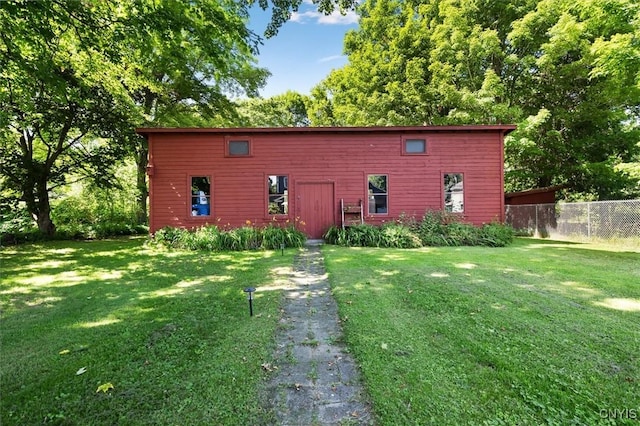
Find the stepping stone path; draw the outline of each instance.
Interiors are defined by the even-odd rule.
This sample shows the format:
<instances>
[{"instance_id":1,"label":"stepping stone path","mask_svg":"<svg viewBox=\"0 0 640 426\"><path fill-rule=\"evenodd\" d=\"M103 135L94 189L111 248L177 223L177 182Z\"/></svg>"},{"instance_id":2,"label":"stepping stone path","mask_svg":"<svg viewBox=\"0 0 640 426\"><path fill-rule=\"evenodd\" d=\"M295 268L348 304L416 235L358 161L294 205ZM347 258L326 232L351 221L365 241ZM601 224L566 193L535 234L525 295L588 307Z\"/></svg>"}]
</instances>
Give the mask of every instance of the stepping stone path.
<instances>
[{"instance_id":1,"label":"stepping stone path","mask_svg":"<svg viewBox=\"0 0 640 426\"><path fill-rule=\"evenodd\" d=\"M268 386L271 404L280 425L352 425L373 424L371 413L362 388L356 364L342 343L342 332L339 324L336 304L331 294L319 246L312 242L294 259L294 271L290 280L292 284L286 292L286 302L282 310L275 357L278 368Z\"/></svg>"}]
</instances>

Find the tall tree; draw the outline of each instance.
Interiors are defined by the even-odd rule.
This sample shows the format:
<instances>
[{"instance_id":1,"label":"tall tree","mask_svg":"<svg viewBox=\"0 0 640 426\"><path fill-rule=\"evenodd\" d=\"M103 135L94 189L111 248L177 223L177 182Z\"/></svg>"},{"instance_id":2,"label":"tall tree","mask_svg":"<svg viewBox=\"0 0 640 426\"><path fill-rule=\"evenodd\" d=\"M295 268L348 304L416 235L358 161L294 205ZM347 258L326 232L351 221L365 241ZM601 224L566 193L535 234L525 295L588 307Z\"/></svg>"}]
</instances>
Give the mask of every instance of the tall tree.
<instances>
[{"instance_id":1,"label":"tall tree","mask_svg":"<svg viewBox=\"0 0 640 426\"><path fill-rule=\"evenodd\" d=\"M247 29L248 9L254 5L272 9L272 20L264 34L272 37L303 0L169 0L160 2L153 0L43 0L35 2L23 0L4 0L0 4L0 178L3 187L12 189L24 201L43 232L50 234L56 231L50 216L49 192L53 186L63 184L68 173L89 177L104 183L109 183L109 168L128 150L134 153L138 167L138 180L140 220L146 220L147 185L144 172L147 160L147 142L135 136L133 127L206 122L216 116L233 115L233 106L228 97L240 93L254 96L268 73L256 67L255 57L260 38ZM313 0L321 12L330 13L336 8L343 10L355 7L356 0Z\"/></svg>"},{"instance_id":2,"label":"tall tree","mask_svg":"<svg viewBox=\"0 0 640 426\"><path fill-rule=\"evenodd\" d=\"M303 0L175 0L164 2L137 0L130 13L136 17L133 28L144 27L142 39L150 42L138 48L134 56L141 65L140 72L146 75L146 85L133 93L136 103L142 106L147 126L173 125L178 126L207 123L226 124L252 121L240 117L228 96L242 94L252 97L258 95L257 89L263 86L269 74L267 70L257 68L255 59L261 39L247 28L248 10L256 4L264 10L271 9L272 19L263 32L267 38L276 36L280 26L290 18L292 12L297 10ZM134 145L134 153L138 170L137 176L138 200L140 221L146 220L147 189L146 170L148 151L146 141L140 138ZM357 0L313 0L319 11L328 14L337 9L344 12L355 7ZM259 101L252 104L255 113L258 108L267 108L274 102L281 104L281 100ZM301 103L291 98L289 108L300 108ZM141 46L133 38L128 45ZM150 38L143 37L147 32L155 35Z\"/></svg>"},{"instance_id":3,"label":"tall tree","mask_svg":"<svg viewBox=\"0 0 640 426\"><path fill-rule=\"evenodd\" d=\"M42 0L38 2L0 2L0 173L3 185L17 192L36 221L40 230L47 234L53 234L56 228L51 220L49 193L51 188L64 183L65 176L72 172L82 176L91 176L101 183L109 182L109 166L124 155L123 145L106 143L107 139L121 139L126 132L123 125L136 114L119 80L124 70L110 59L118 54L111 42L110 33L103 30L111 24L109 5L99 3L89 8L81 1L59 2Z\"/></svg>"},{"instance_id":4,"label":"tall tree","mask_svg":"<svg viewBox=\"0 0 640 426\"><path fill-rule=\"evenodd\" d=\"M136 69L140 83L130 93L135 102L142 110L144 121L137 124L145 126L161 126L166 125L183 126L205 121L217 115L225 117L234 116L234 107L228 96L242 94L256 97L258 88L264 85L268 72L257 67L255 57L260 40L258 36L246 28L247 9L245 4L231 0L177 0L160 2L140 0L125 4L130 28L134 29L127 37L124 47L130 49L131 67ZM137 137L132 147L137 166L138 209L140 222L146 221L147 190L146 173L148 150L146 140Z\"/></svg>"},{"instance_id":5,"label":"tall tree","mask_svg":"<svg viewBox=\"0 0 640 426\"><path fill-rule=\"evenodd\" d=\"M253 94L264 81L267 72L256 67L254 56L259 38L245 27L247 6L231 1L197 0L176 0L157 2L150 0L109 0L97 2L44 0L36 2L14 0L0 2L0 125L0 171L4 186L13 188L36 220L41 231L48 234L56 232L51 219L49 193L53 186L63 184L68 173L90 178L108 184L110 167L128 150L134 152L139 166L138 183L141 220L146 218L146 184L144 172L147 159L146 141L136 137L133 130L136 125L159 125L188 116L205 115L231 109L227 96L237 92Z\"/></svg>"},{"instance_id":6,"label":"tall tree","mask_svg":"<svg viewBox=\"0 0 640 426\"><path fill-rule=\"evenodd\" d=\"M544 0L514 24L509 39L518 53L523 72L519 75L518 90L526 120L520 130L509 139L506 148L508 163L507 182L512 185L543 186L560 183L569 185L574 191L593 195L600 199L625 197L625 187L631 185L626 176L614 167L617 162L630 160L637 153L638 127L628 123L637 121L637 111L632 111L640 102L640 93L637 85L629 85L622 91L618 86L622 81L634 81L640 73L640 63L606 73L600 66L616 47L610 45L612 41L637 33L640 22L640 7L637 3L624 0L614 0L603 2L589 0L556 2ZM640 55L640 44L628 47L627 54Z\"/></svg>"},{"instance_id":7,"label":"tall tree","mask_svg":"<svg viewBox=\"0 0 640 426\"><path fill-rule=\"evenodd\" d=\"M575 191L589 193L605 198L623 195L628 183L614 164L632 159L637 151L639 55L638 28L639 5L631 0L514 0L506 3L487 0L458 1L454 0L377 0L364 3L360 9L360 28L348 34L344 42L350 63L331 74L312 91L313 101L309 109L312 124L443 124L513 122L522 124L507 142L507 184L511 190L562 183L571 185Z\"/></svg>"}]
</instances>

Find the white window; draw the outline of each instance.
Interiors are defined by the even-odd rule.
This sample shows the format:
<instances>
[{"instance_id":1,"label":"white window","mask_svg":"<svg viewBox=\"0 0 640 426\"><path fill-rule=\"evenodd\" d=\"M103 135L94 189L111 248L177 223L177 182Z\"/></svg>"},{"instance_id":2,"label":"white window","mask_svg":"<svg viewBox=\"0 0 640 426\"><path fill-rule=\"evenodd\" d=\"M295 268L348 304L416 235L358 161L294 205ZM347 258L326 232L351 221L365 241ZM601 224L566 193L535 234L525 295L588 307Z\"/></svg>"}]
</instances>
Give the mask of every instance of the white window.
<instances>
[{"instance_id":1,"label":"white window","mask_svg":"<svg viewBox=\"0 0 640 426\"><path fill-rule=\"evenodd\" d=\"M369 214L384 214L388 213L388 175L368 175L368 210Z\"/></svg>"},{"instance_id":2,"label":"white window","mask_svg":"<svg viewBox=\"0 0 640 426\"><path fill-rule=\"evenodd\" d=\"M284 175L269 175L267 180L268 190L268 215L277 215L288 214L288 176Z\"/></svg>"},{"instance_id":3,"label":"white window","mask_svg":"<svg viewBox=\"0 0 640 426\"><path fill-rule=\"evenodd\" d=\"M192 216L211 216L211 178L208 176L191 176L191 192L192 196L191 211Z\"/></svg>"},{"instance_id":4,"label":"white window","mask_svg":"<svg viewBox=\"0 0 640 426\"><path fill-rule=\"evenodd\" d=\"M444 173L444 208L446 212L456 213L460 213L464 212L464 194L463 173Z\"/></svg>"}]
</instances>

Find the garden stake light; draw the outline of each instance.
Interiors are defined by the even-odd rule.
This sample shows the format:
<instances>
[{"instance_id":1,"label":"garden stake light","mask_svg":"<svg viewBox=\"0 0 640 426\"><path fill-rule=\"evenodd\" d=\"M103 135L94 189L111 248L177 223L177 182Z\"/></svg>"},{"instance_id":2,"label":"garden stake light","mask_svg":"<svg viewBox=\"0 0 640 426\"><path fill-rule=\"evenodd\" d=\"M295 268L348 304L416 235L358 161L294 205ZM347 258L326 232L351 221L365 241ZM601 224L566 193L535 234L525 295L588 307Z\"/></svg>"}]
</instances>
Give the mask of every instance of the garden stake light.
<instances>
[{"instance_id":1,"label":"garden stake light","mask_svg":"<svg viewBox=\"0 0 640 426\"><path fill-rule=\"evenodd\" d=\"M249 308L250 312L250 316L253 316L252 299L252 294L257 290L253 287L248 287L244 289L245 294L246 293L248 293Z\"/></svg>"}]
</instances>

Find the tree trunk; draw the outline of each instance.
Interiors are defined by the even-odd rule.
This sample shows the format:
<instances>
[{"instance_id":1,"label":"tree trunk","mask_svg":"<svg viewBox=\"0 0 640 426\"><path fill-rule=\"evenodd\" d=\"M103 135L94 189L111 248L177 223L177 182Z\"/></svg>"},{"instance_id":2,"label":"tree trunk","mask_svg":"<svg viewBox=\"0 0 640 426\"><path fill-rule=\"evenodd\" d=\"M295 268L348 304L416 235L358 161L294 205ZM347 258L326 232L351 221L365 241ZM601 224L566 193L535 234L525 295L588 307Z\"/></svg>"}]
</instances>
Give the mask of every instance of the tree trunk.
<instances>
[{"instance_id":1,"label":"tree trunk","mask_svg":"<svg viewBox=\"0 0 640 426\"><path fill-rule=\"evenodd\" d=\"M136 184L137 194L136 198L137 208L137 219L139 224L148 224L148 214L147 209L148 191L146 170L148 163L148 142L146 138L139 136L136 141L135 150L135 157L137 168L137 179ZM153 112L156 101L156 95L148 89L144 89L143 108L146 116L154 116Z\"/></svg>"},{"instance_id":2,"label":"tree trunk","mask_svg":"<svg viewBox=\"0 0 640 426\"><path fill-rule=\"evenodd\" d=\"M36 219L37 221L38 227L40 231L48 236L54 236L56 229L55 225L51 219L50 214L50 210L47 210L46 213L40 211Z\"/></svg>"},{"instance_id":3,"label":"tree trunk","mask_svg":"<svg viewBox=\"0 0 640 426\"><path fill-rule=\"evenodd\" d=\"M41 177L35 181L28 179L23 187L23 198L26 203L29 212L36 222L40 232L48 236L54 236L56 228L51 218L51 209L47 183L46 179Z\"/></svg>"},{"instance_id":4,"label":"tree trunk","mask_svg":"<svg viewBox=\"0 0 640 426\"><path fill-rule=\"evenodd\" d=\"M147 206L148 192L146 176L146 169L148 162L148 144L146 140L141 138L136 149L137 181L136 187L137 191L136 201L137 205L137 219L139 224L147 224L148 222Z\"/></svg>"}]
</instances>

